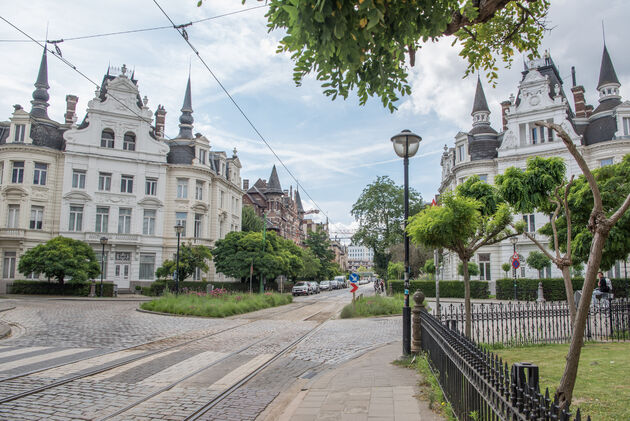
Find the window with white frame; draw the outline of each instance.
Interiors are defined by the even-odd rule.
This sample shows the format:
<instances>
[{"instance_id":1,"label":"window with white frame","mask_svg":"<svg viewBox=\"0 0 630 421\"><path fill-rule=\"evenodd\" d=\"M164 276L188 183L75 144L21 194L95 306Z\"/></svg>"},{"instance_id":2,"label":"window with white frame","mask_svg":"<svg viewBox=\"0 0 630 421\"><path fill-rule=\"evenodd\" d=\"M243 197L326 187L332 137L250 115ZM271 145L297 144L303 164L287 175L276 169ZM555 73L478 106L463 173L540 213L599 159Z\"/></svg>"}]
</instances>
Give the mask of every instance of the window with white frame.
<instances>
[{"instance_id":1,"label":"window with white frame","mask_svg":"<svg viewBox=\"0 0 630 421\"><path fill-rule=\"evenodd\" d=\"M225 204L224 201L225 192L224 191L220 191L220 208L223 209L224 209Z\"/></svg>"},{"instance_id":2,"label":"window with white frame","mask_svg":"<svg viewBox=\"0 0 630 421\"><path fill-rule=\"evenodd\" d=\"M121 176L121 193L133 193L133 176L126 175L122 175L124 176Z\"/></svg>"},{"instance_id":3,"label":"window with white frame","mask_svg":"<svg viewBox=\"0 0 630 421\"><path fill-rule=\"evenodd\" d=\"M188 185L188 179L181 178L177 178L177 198L182 199L186 199L187 197Z\"/></svg>"},{"instance_id":4,"label":"window with white frame","mask_svg":"<svg viewBox=\"0 0 630 421\"><path fill-rule=\"evenodd\" d=\"M195 193L195 199L200 201L203 200L204 181L197 180L196 182Z\"/></svg>"},{"instance_id":5,"label":"window with white frame","mask_svg":"<svg viewBox=\"0 0 630 421\"><path fill-rule=\"evenodd\" d=\"M602 159L600 161L600 167L604 167L609 165L613 165L613 158L611 157L612 158L608 158Z\"/></svg>"},{"instance_id":6,"label":"window with white frame","mask_svg":"<svg viewBox=\"0 0 630 421\"><path fill-rule=\"evenodd\" d=\"M198 281L202 279L202 273L200 268L198 267L196 267L194 272L193 275L193 280Z\"/></svg>"},{"instance_id":7,"label":"window with white frame","mask_svg":"<svg viewBox=\"0 0 630 421\"><path fill-rule=\"evenodd\" d=\"M553 129L549 128L547 128L547 141L549 142L553 142L554 140L554 133Z\"/></svg>"},{"instance_id":8,"label":"window with white frame","mask_svg":"<svg viewBox=\"0 0 630 421\"><path fill-rule=\"evenodd\" d=\"M37 163L37 161L34 165L34 171L33 184L36 185L46 185L47 174L48 164L44 163Z\"/></svg>"},{"instance_id":9,"label":"window with white frame","mask_svg":"<svg viewBox=\"0 0 630 421\"><path fill-rule=\"evenodd\" d=\"M96 215L95 232L100 233L108 233L109 215L109 207L96 207Z\"/></svg>"},{"instance_id":10,"label":"window with white frame","mask_svg":"<svg viewBox=\"0 0 630 421\"><path fill-rule=\"evenodd\" d=\"M139 259L139 280L153 280L155 271L155 258L156 258L155 254L140 254Z\"/></svg>"},{"instance_id":11,"label":"window with white frame","mask_svg":"<svg viewBox=\"0 0 630 421\"><path fill-rule=\"evenodd\" d=\"M480 280L491 280L490 253L478 253L479 268L480 276Z\"/></svg>"},{"instance_id":12,"label":"window with white frame","mask_svg":"<svg viewBox=\"0 0 630 421\"><path fill-rule=\"evenodd\" d=\"M480 174L479 176L478 174L478 179L479 177L480 181L487 182L488 180L488 175L486 174Z\"/></svg>"},{"instance_id":13,"label":"window with white frame","mask_svg":"<svg viewBox=\"0 0 630 421\"><path fill-rule=\"evenodd\" d=\"M100 172L99 175L98 190L101 191L109 191L111 190L111 186L112 174L110 173Z\"/></svg>"},{"instance_id":14,"label":"window with white frame","mask_svg":"<svg viewBox=\"0 0 630 421\"><path fill-rule=\"evenodd\" d=\"M523 220L525 223L525 231L529 233L534 233L536 232L535 221L535 215L533 214L524 214L523 216Z\"/></svg>"},{"instance_id":15,"label":"window with white frame","mask_svg":"<svg viewBox=\"0 0 630 421\"><path fill-rule=\"evenodd\" d=\"M9 204L8 209L7 228L18 228L19 226L19 216L20 206L18 205L10 205Z\"/></svg>"},{"instance_id":16,"label":"window with white frame","mask_svg":"<svg viewBox=\"0 0 630 421\"><path fill-rule=\"evenodd\" d=\"M118 233L122 233L126 234L130 233L131 222L132 208L120 208L119 210Z\"/></svg>"},{"instance_id":17,"label":"window with white frame","mask_svg":"<svg viewBox=\"0 0 630 421\"><path fill-rule=\"evenodd\" d=\"M2 184L3 180L4 163L2 162L0 162L0 185Z\"/></svg>"},{"instance_id":18,"label":"window with white frame","mask_svg":"<svg viewBox=\"0 0 630 421\"><path fill-rule=\"evenodd\" d=\"M625 136L630 136L630 117L624 117L622 118L623 134Z\"/></svg>"},{"instance_id":19,"label":"window with white frame","mask_svg":"<svg viewBox=\"0 0 630 421\"><path fill-rule=\"evenodd\" d=\"M69 224L68 231L82 231L83 207L84 206L70 206L69 219Z\"/></svg>"},{"instance_id":20,"label":"window with white frame","mask_svg":"<svg viewBox=\"0 0 630 421\"><path fill-rule=\"evenodd\" d=\"M464 161L465 157L465 145L459 145L457 149L458 151L458 161L460 162Z\"/></svg>"},{"instance_id":21,"label":"window with white frame","mask_svg":"<svg viewBox=\"0 0 630 421\"><path fill-rule=\"evenodd\" d=\"M43 226L43 216L44 208L40 206L31 206L31 213L29 227L31 229L38 230L42 230Z\"/></svg>"},{"instance_id":22,"label":"window with white frame","mask_svg":"<svg viewBox=\"0 0 630 421\"><path fill-rule=\"evenodd\" d=\"M15 127L14 143L24 143L25 135L25 130L26 126L23 124L16 124Z\"/></svg>"},{"instance_id":23,"label":"window with white frame","mask_svg":"<svg viewBox=\"0 0 630 421\"><path fill-rule=\"evenodd\" d=\"M176 212L176 225L181 225L183 228L181 235L185 237L186 235L186 229L187 213L185 212Z\"/></svg>"},{"instance_id":24,"label":"window with white frame","mask_svg":"<svg viewBox=\"0 0 630 421\"><path fill-rule=\"evenodd\" d=\"M151 196L156 196L157 192L157 182L158 180L154 178L146 178L145 185L145 194Z\"/></svg>"},{"instance_id":25,"label":"window with white frame","mask_svg":"<svg viewBox=\"0 0 630 421\"><path fill-rule=\"evenodd\" d=\"M114 138L115 136L113 130L107 128L102 131L101 138L101 147L108 148L114 148Z\"/></svg>"},{"instance_id":26,"label":"window with white frame","mask_svg":"<svg viewBox=\"0 0 630 421\"><path fill-rule=\"evenodd\" d=\"M538 128L536 127L531 127L531 143L534 144L538 144Z\"/></svg>"},{"instance_id":27,"label":"window with white frame","mask_svg":"<svg viewBox=\"0 0 630 421\"><path fill-rule=\"evenodd\" d=\"M6 279L14 278L16 269L16 251L4 251L3 268L3 278Z\"/></svg>"},{"instance_id":28,"label":"window with white frame","mask_svg":"<svg viewBox=\"0 0 630 421\"><path fill-rule=\"evenodd\" d=\"M85 189L86 176L86 172L83 170L73 170L72 179L72 188L81 189Z\"/></svg>"},{"instance_id":29,"label":"window with white frame","mask_svg":"<svg viewBox=\"0 0 630 421\"><path fill-rule=\"evenodd\" d=\"M124 134L123 145L123 150L134 151L135 151L136 143L136 135L132 132L128 132Z\"/></svg>"},{"instance_id":30,"label":"window with white frame","mask_svg":"<svg viewBox=\"0 0 630 421\"><path fill-rule=\"evenodd\" d=\"M202 235L202 221L203 215L198 213L195 213L194 226L194 237L199 239Z\"/></svg>"},{"instance_id":31,"label":"window with white frame","mask_svg":"<svg viewBox=\"0 0 630 421\"><path fill-rule=\"evenodd\" d=\"M12 169L12 183L23 183L24 171L24 161L13 161L12 164L13 168Z\"/></svg>"},{"instance_id":32,"label":"window with white frame","mask_svg":"<svg viewBox=\"0 0 630 421\"><path fill-rule=\"evenodd\" d=\"M155 235L156 212L156 210L152 209L145 209L143 219L143 235Z\"/></svg>"},{"instance_id":33,"label":"window with white frame","mask_svg":"<svg viewBox=\"0 0 630 421\"><path fill-rule=\"evenodd\" d=\"M201 164L206 164L206 161L207 151L203 149L199 148L199 160Z\"/></svg>"}]
</instances>

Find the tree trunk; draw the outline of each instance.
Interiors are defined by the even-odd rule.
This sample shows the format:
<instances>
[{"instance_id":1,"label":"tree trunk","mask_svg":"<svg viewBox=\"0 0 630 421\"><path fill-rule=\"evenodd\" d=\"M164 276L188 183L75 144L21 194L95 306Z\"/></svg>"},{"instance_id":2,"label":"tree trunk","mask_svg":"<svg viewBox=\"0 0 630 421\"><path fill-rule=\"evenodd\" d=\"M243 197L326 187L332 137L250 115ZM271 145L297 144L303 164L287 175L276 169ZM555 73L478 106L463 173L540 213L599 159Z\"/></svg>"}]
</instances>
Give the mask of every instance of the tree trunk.
<instances>
[{"instance_id":1,"label":"tree trunk","mask_svg":"<svg viewBox=\"0 0 630 421\"><path fill-rule=\"evenodd\" d=\"M567 297L567 301L569 309L571 323L572 325L575 323L576 313L576 308L574 298L574 292L571 279L570 266L563 266L559 269L561 269L565 286L565 289Z\"/></svg>"},{"instance_id":2,"label":"tree trunk","mask_svg":"<svg viewBox=\"0 0 630 421\"><path fill-rule=\"evenodd\" d=\"M463 265L463 271L465 291L465 333L466 337L471 338L471 304L470 287L468 263L468 259L462 259Z\"/></svg>"},{"instance_id":3,"label":"tree trunk","mask_svg":"<svg viewBox=\"0 0 630 421\"><path fill-rule=\"evenodd\" d=\"M597 230L594 235L591 245L588 264L586 270L585 279L582 291L583 295L578 308L575 321L573 324L573 332L568 353L566 359L567 361L564 372L556 392L558 396L559 404L561 408L568 408L571 402L577 374L587 316L588 316L592 294L596 283L596 277L602 257L602 253L609 231L603 231Z\"/></svg>"}]
</instances>

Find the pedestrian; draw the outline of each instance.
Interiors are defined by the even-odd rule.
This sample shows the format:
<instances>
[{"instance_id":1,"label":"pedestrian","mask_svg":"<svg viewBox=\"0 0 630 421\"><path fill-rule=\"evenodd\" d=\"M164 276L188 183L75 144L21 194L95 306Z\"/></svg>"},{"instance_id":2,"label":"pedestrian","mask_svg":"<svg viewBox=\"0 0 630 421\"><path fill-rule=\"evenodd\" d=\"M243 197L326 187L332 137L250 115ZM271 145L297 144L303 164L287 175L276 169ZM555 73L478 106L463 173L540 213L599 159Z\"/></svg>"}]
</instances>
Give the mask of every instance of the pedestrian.
<instances>
[{"instance_id":1,"label":"pedestrian","mask_svg":"<svg viewBox=\"0 0 630 421\"><path fill-rule=\"evenodd\" d=\"M609 278L605 277L602 271L599 271L597 275L598 277L598 285L594 292L594 298L598 300L612 298L612 284Z\"/></svg>"}]
</instances>

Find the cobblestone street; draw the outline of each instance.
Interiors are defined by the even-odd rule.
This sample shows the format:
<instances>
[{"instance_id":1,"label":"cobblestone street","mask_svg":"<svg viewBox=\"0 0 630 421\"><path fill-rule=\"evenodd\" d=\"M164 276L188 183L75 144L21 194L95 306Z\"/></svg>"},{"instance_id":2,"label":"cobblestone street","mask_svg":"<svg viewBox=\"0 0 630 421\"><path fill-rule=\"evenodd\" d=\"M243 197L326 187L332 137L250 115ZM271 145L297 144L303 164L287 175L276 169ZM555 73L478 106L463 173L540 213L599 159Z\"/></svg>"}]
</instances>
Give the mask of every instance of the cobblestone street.
<instances>
[{"instance_id":1,"label":"cobblestone street","mask_svg":"<svg viewBox=\"0 0 630 421\"><path fill-rule=\"evenodd\" d=\"M290 305L223 319L211 319L165 316L136 311L138 301L19 298L2 300L0 320L11 327L12 335L0 341L0 420L97 420L105 419L128 420L183 420L208 403L211 407L199 418L210 420L254 420L282 392L288 388L299 378L314 378L327 370L377 347L400 339L400 318L340 320L335 318L343 306L351 300L347 289L298 298ZM371 293L371 288L362 287L362 293ZM290 346L305 335L305 340ZM251 373L260 369L259 373L250 378Z\"/></svg>"}]
</instances>

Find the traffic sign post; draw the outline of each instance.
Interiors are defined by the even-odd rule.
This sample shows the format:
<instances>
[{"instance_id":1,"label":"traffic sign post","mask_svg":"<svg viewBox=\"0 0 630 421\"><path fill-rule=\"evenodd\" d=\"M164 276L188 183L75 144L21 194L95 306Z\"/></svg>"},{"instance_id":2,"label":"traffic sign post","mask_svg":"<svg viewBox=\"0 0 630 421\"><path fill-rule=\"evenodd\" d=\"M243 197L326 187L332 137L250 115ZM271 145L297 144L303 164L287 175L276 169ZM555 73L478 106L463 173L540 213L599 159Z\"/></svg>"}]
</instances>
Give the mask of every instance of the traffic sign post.
<instances>
[{"instance_id":1,"label":"traffic sign post","mask_svg":"<svg viewBox=\"0 0 630 421\"><path fill-rule=\"evenodd\" d=\"M353 295L352 296L352 302L354 306L355 300L355 292L356 292L358 288L357 284L359 280L359 275L356 273L351 273L349 277L349 280L352 285L350 291Z\"/></svg>"},{"instance_id":2,"label":"traffic sign post","mask_svg":"<svg viewBox=\"0 0 630 421\"><path fill-rule=\"evenodd\" d=\"M516 271L520 266L520 264L519 255L515 252L513 256L512 255L512 260L511 264L513 268L513 277L514 297L514 301L518 300L518 294L516 278Z\"/></svg>"}]
</instances>

